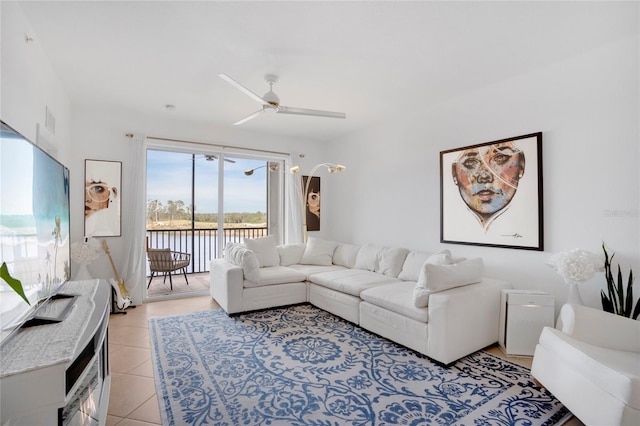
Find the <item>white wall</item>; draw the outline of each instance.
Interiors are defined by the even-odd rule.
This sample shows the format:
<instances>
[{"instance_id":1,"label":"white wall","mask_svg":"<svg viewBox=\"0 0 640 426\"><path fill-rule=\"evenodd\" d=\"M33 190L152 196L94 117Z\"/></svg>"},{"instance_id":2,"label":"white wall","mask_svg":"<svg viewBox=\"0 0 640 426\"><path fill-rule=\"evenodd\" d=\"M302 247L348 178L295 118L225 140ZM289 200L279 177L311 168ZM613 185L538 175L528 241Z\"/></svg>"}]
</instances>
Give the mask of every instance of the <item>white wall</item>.
<instances>
[{"instance_id":1,"label":"white wall","mask_svg":"<svg viewBox=\"0 0 640 426\"><path fill-rule=\"evenodd\" d=\"M538 289L554 293L557 307L566 300L567 288L557 274L544 264L552 253L574 248L584 248L600 254L603 240L622 265L625 277L631 265L636 272L640 271L639 100L638 37L624 39L601 48L423 110L408 111L360 134L332 144L333 155L348 168L333 192L325 192L323 200L329 198L334 208L328 212L331 238L432 251L449 248L455 255L484 258L487 275L509 280L516 288ZM439 151L531 133L543 131L544 221L545 252L447 244L440 244L440 184ZM585 304L600 307L599 291L605 284L602 273L580 287Z\"/></svg>"},{"instance_id":2,"label":"white wall","mask_svg":"<svg viewBox=\"0 0 640 426\"><path fill-rule=\"evenodd\" d=\"M36 124L40 124L41 138L46 139L45 143L56 151L55 157L64 164L68 162L70 151L70 144L71 102L53 69L43 49L37 36L33 31L17 2L2 2L0 9L1 46L0 77L0 118L31 141L36 142ZM55 135L45 130L45 114L47 106L55 117ZM25 39L26 35L32 38L28 43Z\"/></svg>"}]
</instances>

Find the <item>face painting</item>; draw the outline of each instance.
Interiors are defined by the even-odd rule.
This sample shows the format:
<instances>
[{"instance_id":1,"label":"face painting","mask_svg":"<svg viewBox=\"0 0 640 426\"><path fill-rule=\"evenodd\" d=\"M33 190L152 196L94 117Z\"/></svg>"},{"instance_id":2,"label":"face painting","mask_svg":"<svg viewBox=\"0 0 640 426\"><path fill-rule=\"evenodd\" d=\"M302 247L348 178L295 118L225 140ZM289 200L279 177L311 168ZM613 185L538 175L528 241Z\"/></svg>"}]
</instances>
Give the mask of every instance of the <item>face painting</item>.
<instances>
[{"instance_id":1,"label":"face painting","mask_svg":"<svg viewBox=\"0 0 640 426\"><path fill-rule=\"evenodd\" d=\"M87 181L85 184L85 217L88 217L95 212L105 208L108 208L110 199L111 191L115 192L115 188L110 189L106 183L101 182Z\"/></svg>"},{"instance_id":2,"label":"face painting","mask_svg":"<svg viewBox=\"0 0 640 426\"><path fill-rule=\"evenodd\" d=\"M465 150L452 165L452 173L454 182L458 187L462 199L484 224L491 216L505 208L511 201L517 190L519 179L523 176L525 163L524 154L510 142L506 142Z\"/></svg>"},{"instance_id":3,"label":"face painting","mask_svg":"<svg viewBox=\"0 0 640 426\"><path fill-rule=\"evenodd\" d=\"M319 217L320 215L320 193L311 191L308 195L307 199L307 203L309 211L313 214Z\"/></svg>"}]
</instances>

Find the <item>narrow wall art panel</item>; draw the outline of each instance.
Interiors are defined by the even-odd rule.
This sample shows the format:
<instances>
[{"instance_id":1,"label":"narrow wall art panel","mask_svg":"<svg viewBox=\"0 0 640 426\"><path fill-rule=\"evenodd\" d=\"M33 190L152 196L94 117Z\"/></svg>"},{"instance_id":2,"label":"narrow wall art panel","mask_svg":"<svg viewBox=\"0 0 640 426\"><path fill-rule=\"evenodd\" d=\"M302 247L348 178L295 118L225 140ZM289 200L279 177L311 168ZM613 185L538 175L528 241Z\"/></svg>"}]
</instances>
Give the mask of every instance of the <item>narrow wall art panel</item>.
<instances>
[{"instance_id":1,"label":"narrow wall art panel","mask_svg":"<svg viewBox=\"0 0 640 426\"><path fill-rule=\"evenodd\" d=\"M104 237L121 235L121 175L122 163L117 161L85 160L85 209L84 213L85 221L85 236Z\"/></svg>"},{"instance_id":2,"label":"narrow wall art panel","mask_svg":"<svg viewBox=\"0 0 640 426\"><path fill-rule=\"evenodd\" d=\"M543 250L542 132L534 133L440 152L441 200L441 242L533 250Z\"/></svg>"},{"instance_id":3,"label":"narrow wall art panel","mask_svg":"<svg viewBox=\"0 0 640 426\"><path fill-rule=\"evenodd\" d=\"M320 205L321 201L320 186L320 177L316 176L311 177L309 182L308 182L309 176L303 176L303 188L307 188L308 183L308 189L306 192L305 209L307 231L320 231Z\"/></svg>"}]
</instances>

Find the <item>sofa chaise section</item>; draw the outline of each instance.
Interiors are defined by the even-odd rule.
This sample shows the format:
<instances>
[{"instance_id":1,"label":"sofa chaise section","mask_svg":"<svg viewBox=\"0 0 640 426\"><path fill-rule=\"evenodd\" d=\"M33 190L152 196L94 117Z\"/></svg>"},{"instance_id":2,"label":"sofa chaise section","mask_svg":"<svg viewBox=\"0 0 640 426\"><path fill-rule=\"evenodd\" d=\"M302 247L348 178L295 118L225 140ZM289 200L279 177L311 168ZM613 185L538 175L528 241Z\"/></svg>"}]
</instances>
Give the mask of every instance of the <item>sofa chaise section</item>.
<instances>
[{"instance_id":1,"label":"sofa chaise section","mask_svg":"<svg viewBox=\"0 0 640 426\"><path fill-rule=\"evenodd\" d=\"M484 277L479 283L436 293L430 295L427 307L415 307L412 296L415 285L412 281L399 284L374 288L364 291L361 295L362 301L359 306L361 327L425 355L445 365L451 364L460 358L495 343L498 339L499 310L501 289L510 287L507 282Z\"/></svg>"},{"instance_id":2,"label":"sofa chaise section","mask_svg":"<svg viewBox=\"0 0 640 426\"><path fill-rule=\"evenodd\" d=\"M307 285L303 274L291 282L287 279L283 281L262 285L244 278L244 268L221 259L216 259L211 261L210 280L210 294L228 314L232 314L281 306L303 303L308 302Z\"/></svg>"}]
</instances>

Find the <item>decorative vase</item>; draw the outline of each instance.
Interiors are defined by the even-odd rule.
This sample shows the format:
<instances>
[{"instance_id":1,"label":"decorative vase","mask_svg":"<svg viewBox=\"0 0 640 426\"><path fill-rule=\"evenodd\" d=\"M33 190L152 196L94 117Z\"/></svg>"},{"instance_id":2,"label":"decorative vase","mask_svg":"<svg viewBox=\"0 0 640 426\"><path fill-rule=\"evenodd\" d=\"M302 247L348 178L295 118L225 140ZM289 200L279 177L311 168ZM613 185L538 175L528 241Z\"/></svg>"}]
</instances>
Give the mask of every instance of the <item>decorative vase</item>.
<instances>
[{"instance_id":1,"label":"decorative vase","mask_svg":"<svg viewBox=\"0 0 640 426\"><path fill-rule=\"evenodd\" d=\"M578 284L574 282L569 282L568 285L569 285L569 289L567 301L568 304L583 305L585 305L584 304L580 295L579 291Z\"/></svg>"}]
</instances>

